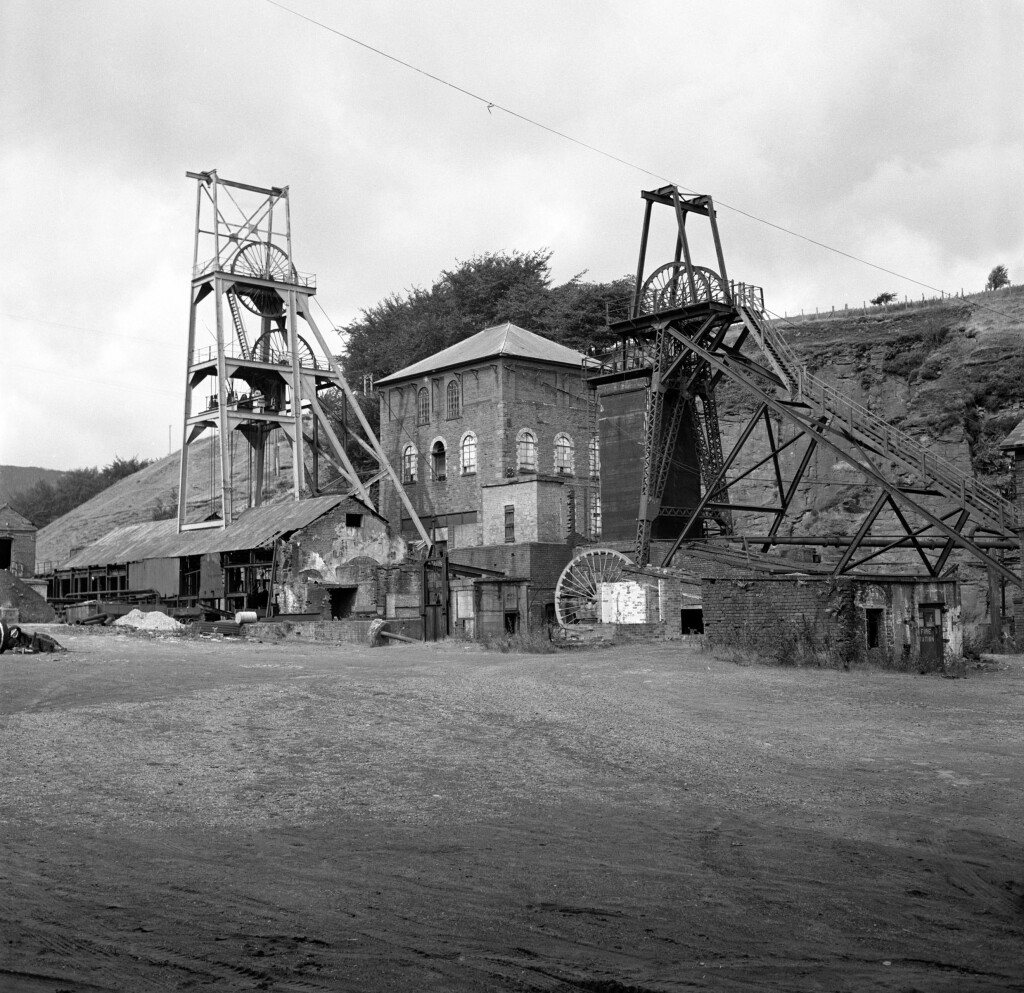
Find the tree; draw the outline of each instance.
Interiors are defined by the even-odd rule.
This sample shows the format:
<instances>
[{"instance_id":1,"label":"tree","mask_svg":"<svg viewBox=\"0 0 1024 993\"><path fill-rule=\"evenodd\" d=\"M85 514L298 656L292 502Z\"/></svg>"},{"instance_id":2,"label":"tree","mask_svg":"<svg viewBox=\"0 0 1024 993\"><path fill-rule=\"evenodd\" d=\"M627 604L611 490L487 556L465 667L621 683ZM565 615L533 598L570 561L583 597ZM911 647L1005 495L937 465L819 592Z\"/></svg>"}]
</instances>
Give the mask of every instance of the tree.
<instances>
[{"instance_id":1,"label":"tree","mask_svg":"<svg viewBox=\"0 0 1024 993\"><path fill-rule=\"evenodd\" d=\"M896 299L896 293L892 292L883 292L871 300L872 305L886 305Z\"/></svg>"},{"instance_id":2,"label":"tree","mask_svg":"<svg viewBox=\"0 0 1024 993\"><path fill-rule=\"evenodd\" d=\"M69 470L53 484L41 481L25 490L12 495L10 503L17 512L31 521L37 528L41 528L93 497L111 485L149 465L150 461L134 457L125 460L116 455L114 461L102 469L91 467Z\"/></svg>"},{"instance_id":3,"label":"tree","mask_svg":"<svg viewBox=\"0 0 1024 993\"><path fill-rule=\"evenodd\" d=\"M998 265L993 268L989 274L985 289L988 290L996 290L1002 287L1010 284L1008 272L1004 265Z\"/></svg>"},{"instance_id":4,"label":"tree","mask_svg":"<svg viewBox=\"0 0 1024 993\"><path fill-rule=\"evenodd\" d=\"M633 278L627 276L609 283L585 283L582 272L558 288L551 285L549 249L530 252L498 252L481 254L442 272L429 290L414 287L403 296L394 294L362 312L361 317L340 331L348 337L343 363L350 380L357 383L365 373L380 378L454 344L486 328L509 321L578 350L607 343L606 310L630 298Z\"/></svg>"}]
</instances>

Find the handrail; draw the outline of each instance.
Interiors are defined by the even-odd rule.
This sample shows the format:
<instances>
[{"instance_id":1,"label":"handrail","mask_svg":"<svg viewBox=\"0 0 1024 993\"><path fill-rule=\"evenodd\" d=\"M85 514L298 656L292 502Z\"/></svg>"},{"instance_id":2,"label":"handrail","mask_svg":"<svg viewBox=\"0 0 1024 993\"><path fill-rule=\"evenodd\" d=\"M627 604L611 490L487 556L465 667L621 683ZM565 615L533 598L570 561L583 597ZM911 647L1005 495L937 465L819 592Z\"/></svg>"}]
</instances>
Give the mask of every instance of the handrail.
<instances>
[{"instance_id":1,"label":"handrail","mask_svg":"<svg viewBox=\"0 0 1024 993\"><path fill-rule=\"evenodd\" d=\"M227 268L228 263L216 256L193 267L193 280L215 272L223 272L228 275L236 277L240 282L244 282L246 277L264 279L275 282L280 282L286 285L293 285L316 288L316 275L311 273L305 273L292 269L293 281L275 279L273 275L268 275L256 273L232 272Z\"/></svg>"},{"instance_id":2,"label":"handrail","mask_svg":"<svg viewBox=\"0 0 1024 993\"><path fill-rule=\"evenodd\" d=\"M753 308L746 307L747 313L765 341L795 373L792 378L797 385L798 397L815 403L834 416L844 418L852 431L858 429L882 445L883 451L893 450L908 460L917 463L922 474L945 484L949 489L958 491L962 500L968 495L1002 526L1013 526L1016 517L1014 504L991 487L979 481L951 462L926 448L909 435L894 427L871 411L807 371L806 365L800 362L786 340L778 330Z\"/></svg>"},{"instance_id":3,"label":"handrail","mask_svg":"<svg viewBox=\"0 0 1024 993\"><path fill-rule=\"evenodd\" d=\"M289 352L276 349L268 349L264 354L262 345L260 349L261 354L244 354L238 342L226 340L224 350L225 357L276 365L290 365L291 360ZM189 366L214 361L217 357L217 345L211 345L194 349L190 357ZM299 355L301 368L310 369L323 369L316 356L312 356L312 365L302 361L304 357L300 351Z\"/></svg>"}]
</instances>

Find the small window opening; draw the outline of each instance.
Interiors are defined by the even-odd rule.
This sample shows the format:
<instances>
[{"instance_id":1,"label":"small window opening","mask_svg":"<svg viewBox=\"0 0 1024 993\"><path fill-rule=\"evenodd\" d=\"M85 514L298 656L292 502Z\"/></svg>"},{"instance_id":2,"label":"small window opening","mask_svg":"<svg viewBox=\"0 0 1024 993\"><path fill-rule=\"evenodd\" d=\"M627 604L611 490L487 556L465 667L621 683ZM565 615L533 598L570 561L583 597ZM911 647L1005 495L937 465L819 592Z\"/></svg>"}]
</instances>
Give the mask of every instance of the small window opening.
<instances>
[{"instance_id":1,"label":"small window opening","mask_svg":"<svg viewBox=\"0 0 1024 993\"><path fill-rule=\"evenodd\" d=\"M360 528L362 525L363 515L360 513L346 513L346 519L345 523L347 528Z\"/></svg>"}]
</instances>

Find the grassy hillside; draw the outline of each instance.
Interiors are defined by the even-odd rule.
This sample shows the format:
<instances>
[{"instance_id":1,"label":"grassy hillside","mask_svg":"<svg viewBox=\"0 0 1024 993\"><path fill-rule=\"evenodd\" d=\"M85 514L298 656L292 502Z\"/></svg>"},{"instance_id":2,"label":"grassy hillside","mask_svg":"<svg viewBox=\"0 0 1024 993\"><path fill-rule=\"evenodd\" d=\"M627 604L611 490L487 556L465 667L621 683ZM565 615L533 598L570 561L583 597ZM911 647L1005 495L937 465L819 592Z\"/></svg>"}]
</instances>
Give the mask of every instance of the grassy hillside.
<instances>
[{"instance_id":1,"label":"grassy hillside","mask_svg":"<svg viewBox=\"0 0 1024 993\"><path fill-rule=\"evenodd\" d=\"M8 502L13 494L26 490L40 481L53 484L64 475L63 471L44 468L8 465L0 465L0 505Z\"/></svg>"},{"instance_id":2,"label":"grassy hillside","mask_svg":"<svg viewBox=\"0 0 1024 993\"><path fill-rule=\"evenodd\" d=\"M180 452L175 452L112 485L39 531L37 537L37 571L45 571L66 561L76 550L93 542L118 527L173 516L177 503L180 467ZM191 447L189 505L200 505L209 500L210 482L211 441L197 443ZM287 443L279 446L280 458L276 486L268 499L272 500L287 492L290 484L291 456ZM234 483L237 492L244 493L246 485L246 465L243 458L235 464Z\"/></svg>"}]
</instances>

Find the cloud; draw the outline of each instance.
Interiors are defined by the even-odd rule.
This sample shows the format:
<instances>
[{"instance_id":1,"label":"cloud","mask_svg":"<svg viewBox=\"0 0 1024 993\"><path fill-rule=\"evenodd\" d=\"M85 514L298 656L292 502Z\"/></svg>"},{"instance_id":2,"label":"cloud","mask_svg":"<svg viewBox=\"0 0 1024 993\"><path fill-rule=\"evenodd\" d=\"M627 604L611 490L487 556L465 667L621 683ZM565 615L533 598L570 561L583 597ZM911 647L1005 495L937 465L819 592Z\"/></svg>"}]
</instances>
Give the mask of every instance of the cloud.
<instances>
[{"instance_id":1,"label":"cloud","mask_svg":"<svg viewBox=\"0 0 1024 993\"><path fill-rule=\"evenodd\" d=\"M319 275L318 298L334 321L343 324L390 293L432 283L442 269L483 250L552 248L556 282L587 269L589 279L613 279L635 268L642 212L638 192L670 179L715 196L730 276L765 285L768 303L779 312L857 302L886 288L916 294L920 289L728 210L728 204L934 286L977 289L997 261L1024 279L1024 238L1020 204L1024 139L1021 18L1017 4L752 2L540 3L497 5L455 0L339 6L326 0L288 0L296 9L454 84L445 86L261 0L184 1L173 5L21 0L0 10L0 181L10 193L0 205L0 226L11 245L0 297L0 324L8 366L22 370L6 388L3 461L64 467L165 451L167 424L180 425L195 190L184 171L216 167L224 178L290 186L296 264ZM640 167L634 169L521 119L534 120Z\"/></svg>"}]
</instances>

